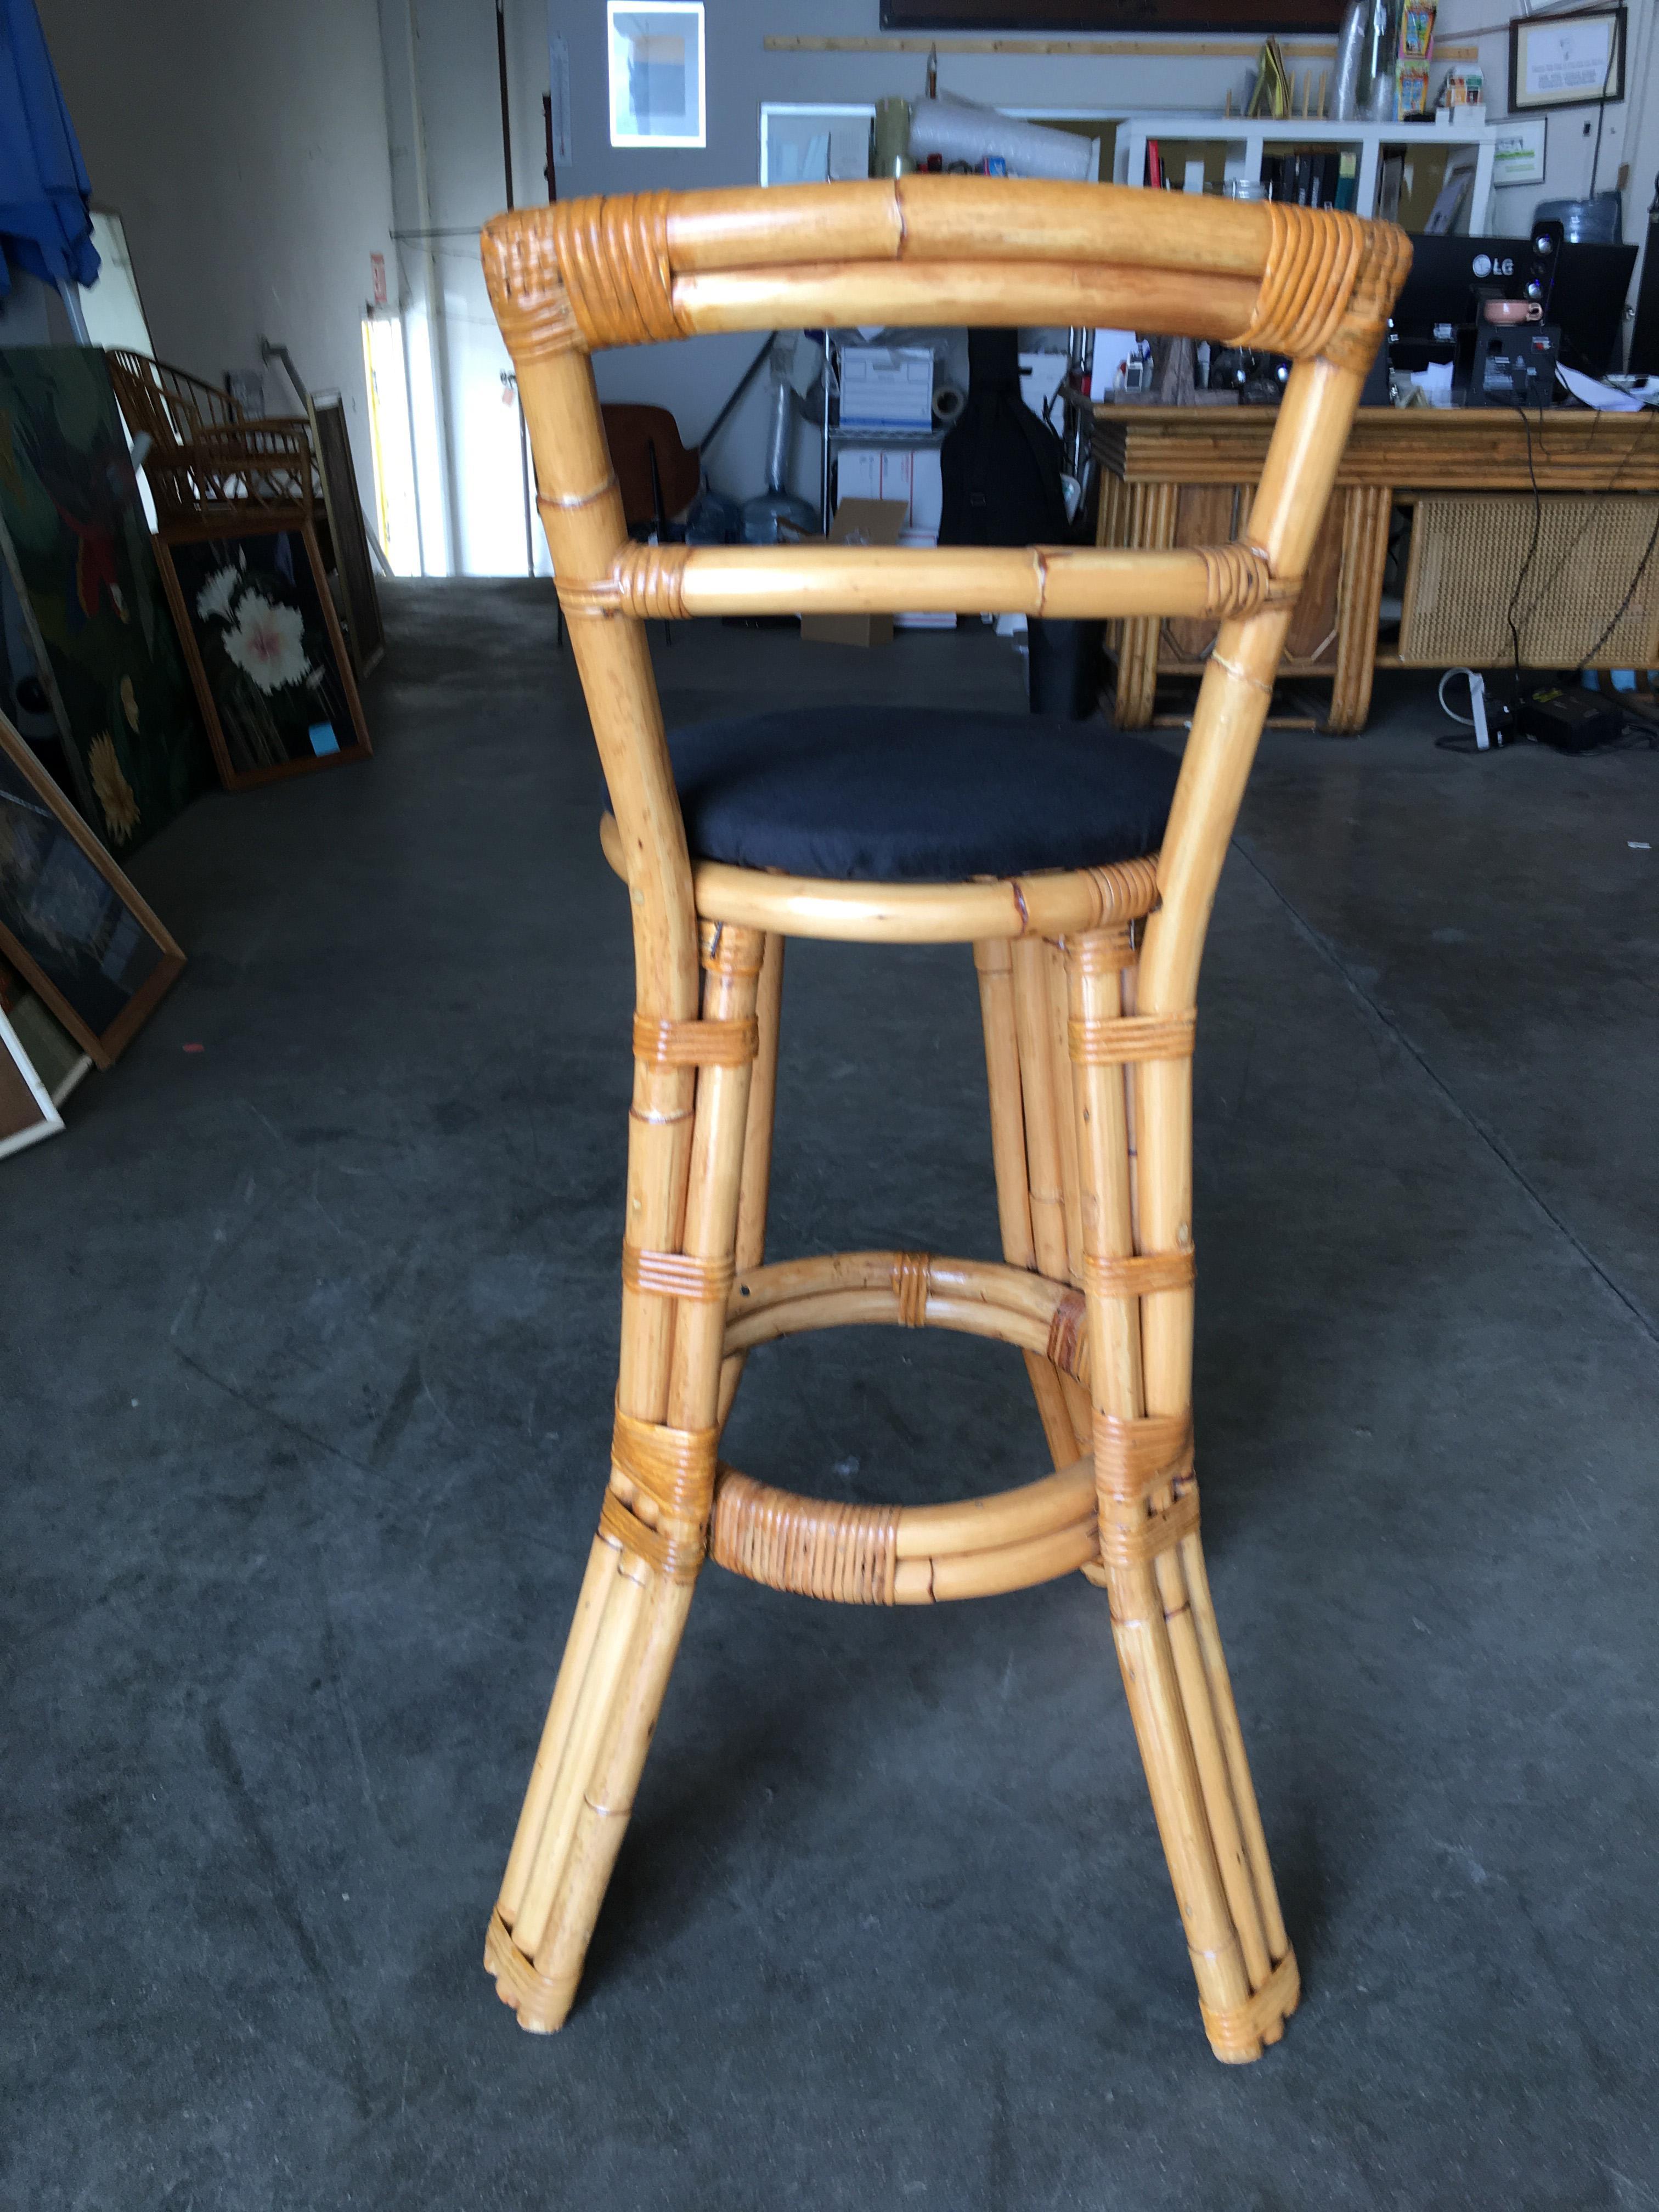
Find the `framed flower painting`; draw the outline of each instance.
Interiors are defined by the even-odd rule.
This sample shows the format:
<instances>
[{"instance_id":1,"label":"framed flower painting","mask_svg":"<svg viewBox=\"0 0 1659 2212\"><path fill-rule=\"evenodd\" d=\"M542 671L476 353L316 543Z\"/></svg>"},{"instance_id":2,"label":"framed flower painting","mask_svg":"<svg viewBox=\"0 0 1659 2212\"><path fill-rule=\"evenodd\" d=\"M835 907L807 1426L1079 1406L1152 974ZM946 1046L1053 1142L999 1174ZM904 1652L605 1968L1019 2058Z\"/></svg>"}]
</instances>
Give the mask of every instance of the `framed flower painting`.
<instances>
[{"instance_id":1,"label":"framed flower painting","mask_svg":"<svg viewBox=\"0 0 1659 2212\"><path fill-rule=\"evenodd\" d=\"M0 556L8 567L82 811L108 850L127 859L213 781L214 764L159 570L104 354L85 347L0 348Z\"/></svg>"},{"instance_id":2,"label":"framed flower painting","mask_svg":"<svg viewBox=\"0 0 1659 2212\"><path fill-rule=\"evenodd\" d=\"M372 747L311 521L281 524L252 517L235 536L197 535L187 528L165 527L157 545L161 569L223 784L229 790L369 754Z\"/></svg>"},{"instance_id":3,"label":"framed flower painting","mask_svg":"<svg viewBox=\"0 0 1659 2212\"><path fill-rule=\"evenodd\" d=\"M93 835L4 716L0 716L0 951L100 1068L111 1065L185 964L179 948Z\"/></svg>"}]
</instances>

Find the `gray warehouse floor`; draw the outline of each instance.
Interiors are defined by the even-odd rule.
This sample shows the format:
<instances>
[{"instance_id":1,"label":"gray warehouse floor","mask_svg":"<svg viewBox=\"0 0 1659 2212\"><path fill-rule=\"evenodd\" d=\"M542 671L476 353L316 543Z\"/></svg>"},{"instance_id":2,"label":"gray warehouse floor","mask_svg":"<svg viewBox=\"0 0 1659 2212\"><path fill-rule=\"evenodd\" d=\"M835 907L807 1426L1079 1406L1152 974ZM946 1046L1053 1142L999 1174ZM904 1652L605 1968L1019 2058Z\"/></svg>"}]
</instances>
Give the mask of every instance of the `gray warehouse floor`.
<instances>
[{"instance_id":1,"label":"gray warehouse floor","mask_svg":"<svg viewBox=\"0 0 1659 2212\"><path fill-rule=\"evenodd\" d=\"M1659 2207L1659 1771L1656 1767L1659 1480L1659 756L1457 757L1433 750L1431 691L1399 683L1360 741L1269 735L1222 885L1204 977L1198 1063L1198 1434L1212 1575L1305 1995L1284 2043L1247 2069L1210 2058L1118 1682L1104 1599L1081 1580L931 1613L816 1607L706 1573L577 2010L553 2040L522 2035L481 1971L483 1934L601 1492L613 1375L631 976L625 903L597 851L601 789L570 661L531 586L399 588L369 764L195 807L134 869L191 964L123 1064L76 1100L67 1137L0 1166L1 2201L21 2208L710 2207L1218 2208ZM873 1244L996 1251L975 977L966 950L790 949L772 1253ZM920 1499L1004 1486L1042 1471L1043 1449L1018 1357L961 1339L851 1331L756 1356L728 1438L737 1464L803 1490ZM985 633L911 636L874 655L685 626L657 656L671 719L760 693L1018 702L1018 662Z\"/></svg>"}]
</instances>

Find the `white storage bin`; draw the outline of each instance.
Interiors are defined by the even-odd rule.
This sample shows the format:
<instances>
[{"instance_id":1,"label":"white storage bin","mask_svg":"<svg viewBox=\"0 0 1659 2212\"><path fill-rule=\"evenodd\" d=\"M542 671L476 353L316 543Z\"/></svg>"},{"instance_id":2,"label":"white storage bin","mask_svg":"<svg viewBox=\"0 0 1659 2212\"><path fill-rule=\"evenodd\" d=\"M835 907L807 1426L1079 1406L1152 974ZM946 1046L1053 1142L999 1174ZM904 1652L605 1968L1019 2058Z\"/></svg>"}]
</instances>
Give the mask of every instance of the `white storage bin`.
<instances>
[{"instance_id":1,"label":"white storage bin","mask_svg":"<svg viewBox=\"0 0 1659 2212\"><path fill-rule=\"evenodd\" d=\"M843 428L927 428L932 423L933 356L930 349L847 346L841 350L841 422Z\"/></svg>"}]
</instances>

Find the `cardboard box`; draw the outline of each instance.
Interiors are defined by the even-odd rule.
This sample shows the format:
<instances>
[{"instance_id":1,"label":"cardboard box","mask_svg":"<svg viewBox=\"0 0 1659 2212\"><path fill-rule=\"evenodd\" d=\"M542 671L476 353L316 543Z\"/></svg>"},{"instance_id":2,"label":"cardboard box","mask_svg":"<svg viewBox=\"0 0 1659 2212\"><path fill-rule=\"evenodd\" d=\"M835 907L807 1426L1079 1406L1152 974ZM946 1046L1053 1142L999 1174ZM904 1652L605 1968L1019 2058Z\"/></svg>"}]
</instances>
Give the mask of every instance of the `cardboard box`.
<instances>
[{"instance_id":1,"label":"cardboard box","mask_svg":"<svg viewBox=\"0 0 1659 2212\"><path fill-rule=\"evenodd\" d=\"M902 501L848 497L839 504L829 535L830 543L849 545L896 546L906 521L907 507ZM802 618L801 631L803 641L869 646L890 642L894 633L891 614L872 615L808 614Z\"/></svg>"},{"instance_id":2,"label":"cardboard box","mask_svg":"<svg viewBox=\"0 0 1659 2212\"><path fill-rule=\"evenodd\" d=\"M836 463L837 507L848 497L902 501L907 508L907 528L937 531L942 514L942 477L940 457L937 447L870 447L849 445L840 447Z\"/></svg>"}]
</instances>

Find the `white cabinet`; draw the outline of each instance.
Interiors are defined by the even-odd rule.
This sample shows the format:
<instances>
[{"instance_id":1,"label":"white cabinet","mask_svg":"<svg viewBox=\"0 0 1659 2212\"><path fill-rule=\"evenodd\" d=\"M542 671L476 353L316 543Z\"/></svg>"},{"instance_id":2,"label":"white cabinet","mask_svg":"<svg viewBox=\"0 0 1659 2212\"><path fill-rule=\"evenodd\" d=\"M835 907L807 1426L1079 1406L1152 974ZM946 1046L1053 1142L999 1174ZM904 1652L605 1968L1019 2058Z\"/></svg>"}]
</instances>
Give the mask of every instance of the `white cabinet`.
<instances>
[{"instance_id":1,"label":"white cabinet","mask_svg":"<svg viewBox=\"0 0 1659 2212\"><path fill-rule=\"evenodd\" d=\"M1467 229L1478 234L1487 230L1497 129L1484 122L1484 110L1440 111L1448 119L1418 124L1338 122L1313 118L1247 118L1193 112L1132 115L1118 126L1115 168L1116 182L1139 184L1145 178L1148 139L1224 148L1226 177L1255 182L1261 178L1264 158L1272 152L1310 149L1352 149L1358 156L1353 212L1365 216L1375 213L1379 167L1383 151L1447 153L1468 149L1475 155L1474 182L1466 204Z\"/></svg>"}]
</instances>

